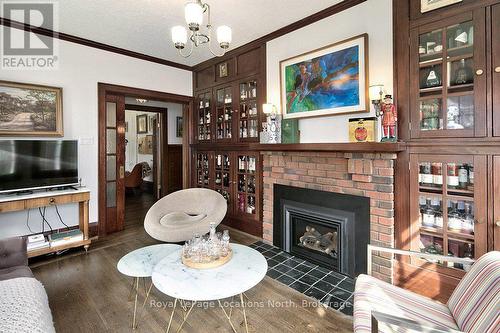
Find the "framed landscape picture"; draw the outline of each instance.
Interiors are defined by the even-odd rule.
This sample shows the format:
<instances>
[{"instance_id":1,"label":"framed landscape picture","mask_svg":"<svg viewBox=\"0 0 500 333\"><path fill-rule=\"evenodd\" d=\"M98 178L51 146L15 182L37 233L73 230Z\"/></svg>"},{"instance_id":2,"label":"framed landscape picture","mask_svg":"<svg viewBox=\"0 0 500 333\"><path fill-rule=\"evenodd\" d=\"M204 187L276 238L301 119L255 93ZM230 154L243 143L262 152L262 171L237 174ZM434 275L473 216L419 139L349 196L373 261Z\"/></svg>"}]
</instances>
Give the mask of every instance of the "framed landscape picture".
<instances>
[{"instance_id":1,"label":"framed landscape picture","mask_svg":"<svg viewBox=\"0 0 500 333\"><path fill-rule=\"evenodd\" d=\"M365 112L369 106L368 85L368 34L363 34L335 44L294 57L280 62L281 100L284 119L331 115L358 112Z\"/></svg>"},{"instance_id":2,"label":"framed landscape picture","mask_svg":"<svg viewBox=\"0 0 500 333\"><path fill-rule=\"evenodd\" d=\"M462 2L462 0L421 0L421 12L423 13L437 9L457 3Z\"/></svg>"},{"instance_id":3,"label":"framed landscape picture","mask_svg":"<svg viewBox=\"0 0 500 333\"><path fill-rule=\"evenodd\" d=\"M0 135L5 136L63 136L63 129L62 88L44 86L38 85L0 81Z\"/></svg>"}]
</instances>

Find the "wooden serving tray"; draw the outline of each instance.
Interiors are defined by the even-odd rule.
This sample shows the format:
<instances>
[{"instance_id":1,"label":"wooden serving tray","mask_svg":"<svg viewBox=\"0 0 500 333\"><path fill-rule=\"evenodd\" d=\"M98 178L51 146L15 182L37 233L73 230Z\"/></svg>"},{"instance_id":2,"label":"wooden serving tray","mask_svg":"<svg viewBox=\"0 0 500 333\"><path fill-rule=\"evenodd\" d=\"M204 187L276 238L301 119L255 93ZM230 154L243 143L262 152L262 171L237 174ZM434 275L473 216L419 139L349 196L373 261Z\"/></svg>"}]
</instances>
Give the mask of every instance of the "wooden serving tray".
<instances>
[{"instance_id":1,"label":"wooden serving tray","mask_svg":"<svg viewBox=\"0 0 500 333\"><path fill-rule=\"evenodd\" d=\"M219 258L220 259L210 262L194 262L188 258L182 256L181 260L184 265L191 268L198 269L210 269L214 268L219 267L227 263L232 257L232 250L230 249L227 256Z\"/></svg>"}]
</instances>

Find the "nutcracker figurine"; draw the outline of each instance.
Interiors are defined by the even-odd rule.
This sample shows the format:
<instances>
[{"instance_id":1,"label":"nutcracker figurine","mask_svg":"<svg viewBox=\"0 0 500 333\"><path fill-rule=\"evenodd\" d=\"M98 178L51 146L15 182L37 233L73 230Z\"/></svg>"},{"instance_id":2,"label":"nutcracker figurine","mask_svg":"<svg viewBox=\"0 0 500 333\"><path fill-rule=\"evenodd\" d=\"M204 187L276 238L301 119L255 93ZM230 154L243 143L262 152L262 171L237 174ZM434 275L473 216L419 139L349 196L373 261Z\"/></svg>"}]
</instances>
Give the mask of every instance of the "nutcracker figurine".
<instances>
[{"instance_id":1,"label":"nutcracker figurine","mask_svg":"<svg viewBox=\"0 0 500 333\"><path fill-rule=\"evenodd\" d=\"M392 95L385 95L384 101L381 106L379 114L382 118L382 130L383 130L381 142L397 142L396 132L397 116L397 112L394 105L392 101Z\"/></svg>"}]
</instances>

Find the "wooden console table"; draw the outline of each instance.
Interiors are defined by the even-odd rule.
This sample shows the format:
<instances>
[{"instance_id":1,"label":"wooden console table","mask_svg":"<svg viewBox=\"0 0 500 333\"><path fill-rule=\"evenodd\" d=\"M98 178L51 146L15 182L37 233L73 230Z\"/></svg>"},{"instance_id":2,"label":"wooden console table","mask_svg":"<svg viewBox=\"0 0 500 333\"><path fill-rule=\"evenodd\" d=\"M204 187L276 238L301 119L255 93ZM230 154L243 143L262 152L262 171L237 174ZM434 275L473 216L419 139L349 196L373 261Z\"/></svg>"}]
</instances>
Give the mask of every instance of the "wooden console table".
<instances>
[{"instance_id":1,"label":"wooden console table","mask_svg":"<svg viewBox=\"0 0 500 333\"><path fill-rule=\"evenodd\" d=\"M59 190L38 192L22 195L9 194L0 196L0 213L18 211L29 209L54 206L72 203L79 203L79 227L83 234L83 240L55 247L50 247L28 251L28 257L33 257L81 246L87 251L90 245L91 241L89 237L89 208L90 192L87 188L77 189Z\"/></svg>"}]
</instances>

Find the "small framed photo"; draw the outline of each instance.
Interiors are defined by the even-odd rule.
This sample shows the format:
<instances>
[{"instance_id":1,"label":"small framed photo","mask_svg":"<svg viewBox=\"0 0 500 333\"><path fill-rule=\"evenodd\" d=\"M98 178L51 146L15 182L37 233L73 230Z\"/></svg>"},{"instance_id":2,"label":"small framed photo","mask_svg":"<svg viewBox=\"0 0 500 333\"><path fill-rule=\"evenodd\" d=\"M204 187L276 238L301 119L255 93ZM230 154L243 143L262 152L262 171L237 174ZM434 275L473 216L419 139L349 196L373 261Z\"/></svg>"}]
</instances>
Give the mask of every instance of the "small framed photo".
<instances>
[{"instance_id":1,"label":"small framed photo","mask_svg":"<svg viewBox=\"0 0 500 333\"><path fill-rule=\"evenodd\" d=\"M144 134L148 133L148 116L145 114L141 114L143 115L138 115L136 118L137 134Z\"/></svg>"},{"instance_id":2,"label":"small framed photo","mask_svg":"<svg viewBox=\"0 0 500 333\"><path fill-rule=\"evenodd\" d=\"M228 66L227 62L222 62L224 63L219 64L219 76L220 78L229 76L228 75Z\"/></svg>"},{"instance_id":3,"label":"small framed photo","mask_svg":"<svg viewBox=\"0 0 500 333\"><path fill-rule=\"evenodd\" d=\"M176 117L176 137L183 137L183 118L181 117Z\"/></svg>"},{"instance_id":4,"label":"small framed photo","mask_svg":"<svg viewBox=\"0 0 500 333\"><path fill-rule=\"evenodd\" d=\"M443 7L462 2L462 0L421 0L421 13L423 13L438 9Z\"/></svg>"}]
</instances>

